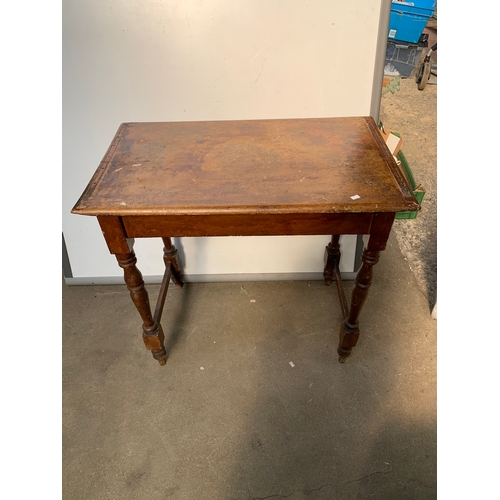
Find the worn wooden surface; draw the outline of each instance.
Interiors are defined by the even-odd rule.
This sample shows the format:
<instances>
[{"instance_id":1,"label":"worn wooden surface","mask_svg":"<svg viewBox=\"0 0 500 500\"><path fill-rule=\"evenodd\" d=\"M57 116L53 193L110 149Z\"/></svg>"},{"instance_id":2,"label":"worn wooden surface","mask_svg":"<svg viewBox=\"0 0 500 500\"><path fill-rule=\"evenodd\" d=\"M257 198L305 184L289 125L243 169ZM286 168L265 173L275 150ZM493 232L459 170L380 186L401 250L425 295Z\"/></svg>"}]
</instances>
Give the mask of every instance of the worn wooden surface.
<instances>
[{"instance_id":1,"label":"worn wooden surface","mask_svg":"<svg viewBox=\"0 0 500 500\"><path fill-rule=\"evenodd\" d=\"M121 125L109 149L85 191L72 212L77 214L126 216L159 215L259 214L394 212L419 209L418 204L380 136L373 119L369 117L349 117L239 121L136 123L125 123Z\"/></svg>"}]
</instances>

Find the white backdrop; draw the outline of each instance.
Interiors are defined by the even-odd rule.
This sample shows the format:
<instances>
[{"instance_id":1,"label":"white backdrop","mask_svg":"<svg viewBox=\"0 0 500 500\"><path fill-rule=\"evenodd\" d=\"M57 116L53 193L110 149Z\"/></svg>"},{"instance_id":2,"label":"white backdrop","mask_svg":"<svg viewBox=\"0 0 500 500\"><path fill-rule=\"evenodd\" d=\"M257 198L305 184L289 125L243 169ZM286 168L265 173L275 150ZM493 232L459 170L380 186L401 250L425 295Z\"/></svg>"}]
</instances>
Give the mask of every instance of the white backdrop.
<instances>
[{"instance_id":1,"label":"white backdrop","mask_svg":"<svg viewBox=\"0 0 500 500\"><path fill-rule=\"evenodd\" d=\"M390 0L309 1L273 0L80 0L76 2L63 0L63 231L72 272L67 283L114 282L122 280L122 272L107 249L95 218L73 215L69 212L83 191L106 151L120 123L138 121L172 121L289 118L340 116L378 116L390 4ZM289 237L185 238L174 241L184 259L184 271L188 281L247 279L280 279L320 277L323 269L323 253L329 237ZM135 244L139 268L150 281L163 274L162 244L160 239L140 239ZM341 239L343 255L341 270L347 274L354 271L355 235Z\"/></svg>"}]
</instances>

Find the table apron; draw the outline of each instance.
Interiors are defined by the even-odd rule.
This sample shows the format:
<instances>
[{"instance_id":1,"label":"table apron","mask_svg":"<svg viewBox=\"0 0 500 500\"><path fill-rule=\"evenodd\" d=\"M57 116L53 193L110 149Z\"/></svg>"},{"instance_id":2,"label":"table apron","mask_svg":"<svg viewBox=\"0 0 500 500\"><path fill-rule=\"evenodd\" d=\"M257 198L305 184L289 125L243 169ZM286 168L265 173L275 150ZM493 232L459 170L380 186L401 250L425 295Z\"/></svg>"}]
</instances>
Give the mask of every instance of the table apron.
<instances>
[{"instance_id":1,"label":"table apron","mask_svg":"<svg viewBox=\"0 0 500 500\"><path fill-rule=\"evenodd\" d=\"M121 219L128 238L150 237L215 236L256 236L301 235L370 234L374 213L329 213L319 214L232 214L200 215L165 215L125 216Z\"/></svg>"}]
</instances>

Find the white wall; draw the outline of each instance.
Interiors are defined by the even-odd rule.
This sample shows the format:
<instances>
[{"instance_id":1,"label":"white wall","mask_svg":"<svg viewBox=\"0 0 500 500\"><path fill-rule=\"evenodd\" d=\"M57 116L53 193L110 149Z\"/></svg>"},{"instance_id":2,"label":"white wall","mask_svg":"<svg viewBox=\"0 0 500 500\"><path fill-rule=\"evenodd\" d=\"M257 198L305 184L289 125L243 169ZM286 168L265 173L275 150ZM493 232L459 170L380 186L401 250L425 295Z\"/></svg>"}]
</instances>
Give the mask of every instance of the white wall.
<instances>
[{"instance_id":1,"label":"white wall","mask_svg":"<svg viewBox=\"0 0 500 500\"><path fill-rule=\"evenodd\" d=\"M114 258L109 254L95 217L73 216L70 212L102 158L120 123L128 121L170 121L285 118L368 115L379 107L382 61L377 63L377 54L385 49L387 20L379 14L387 9L388 0L309 1L273 0L83 0L75 1L63 0L63 230L74 279L107 282L123 275ZM260 280L263 275L303 273L322 273L323 252L329 238L323 237L185 238L177 242L185 257L185 274L196 279L253 274ZM139 266L145 277L163 274L161 240L135 240ZM353 271L355 236L342 239L343 253L342 272Z\"/></svg>"}]
</instances>

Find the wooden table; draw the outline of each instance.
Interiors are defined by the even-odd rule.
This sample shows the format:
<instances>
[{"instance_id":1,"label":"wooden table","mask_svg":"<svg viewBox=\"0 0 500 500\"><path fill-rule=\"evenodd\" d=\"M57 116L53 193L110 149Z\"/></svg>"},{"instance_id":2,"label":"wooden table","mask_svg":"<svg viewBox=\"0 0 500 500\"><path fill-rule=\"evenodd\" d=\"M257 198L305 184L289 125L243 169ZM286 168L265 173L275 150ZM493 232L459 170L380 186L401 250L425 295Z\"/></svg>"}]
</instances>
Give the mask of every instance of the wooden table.
<instances>
[{"instance_id":1,"label":"wooden table","mask_svg":"<svg viewBox=\"0 0 500 500\"><path fill-rule=\"evenodd\" d=\"M387 242L396 212L419 210L419 205L371 117L350 117L346 118L291 119L235 121L141 123L125 123L120 126L105 156L71 213L97 217L110 252L116 256L132 299L142 318L144 344L163 366L167 356L160 319L170 279L179 287L183 286L181 267L170 237L210 236L333 235L326 249L324 277L327 285L336 280L343 317L338 348L339 360L343 362L357 342L359 335L358 319L372 281L372 270ZM151 310L148 296L133 249L134 238L162 237L164 244L165 273L155 310ZM345 297L339 270L339 237L343 234L366 234L370 238L364 249L349 308Z\"/></svg>"}]
</instances>

